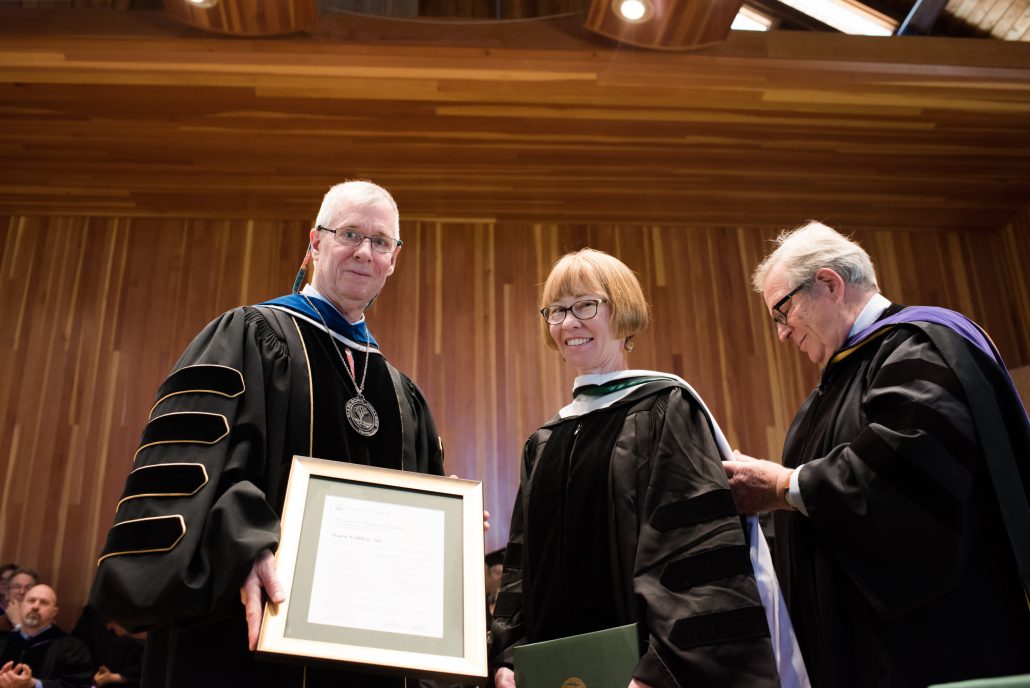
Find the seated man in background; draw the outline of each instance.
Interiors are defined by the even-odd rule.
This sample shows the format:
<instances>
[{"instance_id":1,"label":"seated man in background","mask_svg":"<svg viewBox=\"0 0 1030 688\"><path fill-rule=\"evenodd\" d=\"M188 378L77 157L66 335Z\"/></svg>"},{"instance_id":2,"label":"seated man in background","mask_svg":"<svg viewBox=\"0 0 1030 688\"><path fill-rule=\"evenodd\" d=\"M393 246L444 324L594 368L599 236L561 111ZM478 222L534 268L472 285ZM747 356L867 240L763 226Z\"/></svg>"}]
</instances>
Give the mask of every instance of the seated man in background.
<instances>
[{"instance_id":1,"label":"seated man in background","mask_svg":"<svg viewBox=\"0 0 1030 688\"><path fill-rule=\"evenodd\" d=\"M20 605L25 593L31 588L39 584L40 580L39 574L33 570L25 568L18 568L10 578L9 583L9 603L5 608L5 615L8 622L7 629L16 629L21 622Z\"/></svg>"},{"instance_id":2,"label":"seated man in background","mask_svg":"<svg viewBox=\"0 0 1030 688\"><path fill-rule=\"evenodd\" d=\"M79 620L72 631L72 635L82 641L88 648L94 670L93 683L98 688L112 684L132 688L140 686L143 658L145 633L134 635L115 622L106 619L87 604Z\"/></svg>"},{"instance_id":3,"label":"seated man in background","mask_svg":"<svg viewBox=\"0 0 1030 688\"><path fill-rule=\"evenodd\" d=\"M21 626L0 638L0 688L73 688L90 686L93 673L88 650L82 642L66 633L53 623L59 610L56 593L48 585L36 585L28 590L20 604Z\"/></svg>"},{"instance_id":4,"label":"seated man in background","mask_svg":"<svg viewBox=\"0 0 1030 688\"><path fill-rule=\"evenodd\" d=\"M19 567L14 562L0 566L0 632L9 630L13 627L6 615L6 610L10 601L9 594L10 580Z\"/></svg>"}]
</instances>

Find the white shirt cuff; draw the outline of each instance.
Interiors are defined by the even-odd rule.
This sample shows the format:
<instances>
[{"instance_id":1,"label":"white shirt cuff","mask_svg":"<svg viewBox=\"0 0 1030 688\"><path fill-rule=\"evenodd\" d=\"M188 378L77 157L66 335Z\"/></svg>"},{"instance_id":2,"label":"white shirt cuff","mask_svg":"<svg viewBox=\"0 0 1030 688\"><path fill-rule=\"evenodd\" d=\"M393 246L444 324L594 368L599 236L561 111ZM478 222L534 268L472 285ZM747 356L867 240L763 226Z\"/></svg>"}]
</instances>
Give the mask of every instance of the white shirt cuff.
<instances>
[{"instance_id":1,"label":"white shirt cuff","mask_svg":"<svg viewBox=\"0 0 1030 688\"><path fill-rule=\"evenodd\" d=\"M789 484L789 492L792 504L803 514L808 516L808 512L801 496L799 481L799 475L804 466L802 465L792 471Z\"/></svg>"}]
</instances>

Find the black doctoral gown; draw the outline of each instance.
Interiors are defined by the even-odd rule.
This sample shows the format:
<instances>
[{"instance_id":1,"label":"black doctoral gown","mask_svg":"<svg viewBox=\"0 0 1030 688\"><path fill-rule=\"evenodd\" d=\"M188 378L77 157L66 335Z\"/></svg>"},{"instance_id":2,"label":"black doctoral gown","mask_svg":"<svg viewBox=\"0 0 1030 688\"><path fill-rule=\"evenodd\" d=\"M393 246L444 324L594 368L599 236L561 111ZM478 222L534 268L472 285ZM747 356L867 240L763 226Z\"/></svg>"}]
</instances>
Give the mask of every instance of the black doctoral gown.
<instances>
[{"instance_id":1,"label":"black doctoral gown","mask_svg":"<svg viewBox=\"0 0 1030 688\"><path fill-rule=\"evenodd\" d=\"M512 666L514 646L638 622L642 655L633 676L657 688L676 686L737 686L755 688L779 686L766 617L760 600L742 524L736 512L715 440L704 412L684 388L669 380L640 384L631 394L604 408L568 418L556 417L528 438L523 454L520 487L513 512L501 590L494 611L490 667Z\"/></svg>"},{"instance_id":2,"label":"black doctoral gown","mask_svg":"<svg viewBox=\"0 0 1030 688\"><path fill-rule=\"evenodd\" d=\"M1014 452L1022 463L1024 486L1029 448L1021 407L997 366L950 329L934 324L904 324L872 337L827 365L820 384L797 413L785 443L784 465L803 468L798 479L808 514L776 511L776 564L794 626L814 688L912 686L982 677L1030 672L1030 615L985 461L985 452ZM976 405L996 407L1009 432L982 434L971 409ZM944 344L946 357L933 341Z\"/></svg>"},{"instance_id":3,"label":"black doctoral gown","mask_svg":"<svg viewBox=\"0 0 1030 688\"><path fill-rule=\"evenodd\" d=\"M87 688L92 685L93 671L89 653L84 643L66 633L55 625L32 637L25 640L17 630L7 632L0 636L0 667L9 661L27 664L31 669L33 678L41 681L43 688Z\"/></svg>"},{"instance_id":4,"label":"black doctoral gown","mask_svg":"<svg viewBox=\"0 0 1030 688\"><path fill-rule=\"evenodd\" d=\"M378 412L381 424L377 434L367 439L353 430L344 416L344 405L356 392L326 331L310 322L267 307L242 307L228 312L208 325L193 341L159 390L99 564L89 603L102 614L133 630L148 629L142 685L148 688L254 687L403 685L405 680L348 675L322 668L256 661L247 648L247 632L239 590L256 556L265 548L275 549L279 539L279 520L291 458L298 455L443 475L442 447L426 402L417 387L376 352L370 355L365 395ZM359 382L365 359L364 351L353 351Z\"/></svg>"}]
</instances>

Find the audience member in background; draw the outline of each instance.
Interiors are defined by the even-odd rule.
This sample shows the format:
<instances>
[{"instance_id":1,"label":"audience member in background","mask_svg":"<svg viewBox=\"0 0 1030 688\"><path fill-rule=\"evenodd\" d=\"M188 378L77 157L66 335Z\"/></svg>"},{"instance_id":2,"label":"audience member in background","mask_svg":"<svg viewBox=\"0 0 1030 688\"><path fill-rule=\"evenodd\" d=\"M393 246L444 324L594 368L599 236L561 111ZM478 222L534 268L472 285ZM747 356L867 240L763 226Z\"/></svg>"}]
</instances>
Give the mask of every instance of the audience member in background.
<instances>
[{"instance_id":1,"label":"audience member in background","mask_svg":"<svg viewBox=\"0 0 1030 688\"><path fill-rule=\"evenodd\" d=\"M0 637L0 688L85 688L91 685L93 673L88 650L81 641L67 634L53 623L58 611L56 592L47 585L35 585L25 592L20 605L22 626Z\"/></svg>"},{"instance_id":2,"label":"audience member in background","mask_svg":"<svg viewBox=\"0 0 1030 688\"><path fill-rule=\"evenodd\" d=\"M9 598L11 603L5 607L5 614L11 629L16 629L21 622L21 612L20 603L28 590L40 583L39 574L33 570L19 567L9 579Z\"/></svg>"},{"instance_id":3,"label":"audience member in background","mask_svg":"<svg viewBox=\"0 0 1030 688\"><path fill-rule=\"evenodd\" d=\"M71 634L81 640L88 648L93 664L95 685L99 687L112 684L129 688L137 688L140 684L144 647L144 643L142 639L127 632L123 627L112 621L106 620L87 604Z\"/></svg>"},{"instance_id":4,"label":"audience member in background","mask_svg":"<svg viewBox=\"0 0 1030 688\"><path fill-rule=\"evenodd\" d=\"M901 307L879 294L875 271L866 250L823 224L813 223L779 236L778 246L757 268L753 278L782 342L794 344L822 369L820 383L800 408L787 435L781 463L745 457L724 464L741 513L774 510L778 572L813 685L819 687L916 686L1030 671L1030 613L1024 586L1030 585L1030 511L1027 496L1030 473L1030 425L999 355L980 328L960 314L937 307Z\"/></svg>"},{"instance_id":5,"label":"audience member in background","mask_svg":"<svg viewBox=\"0 0 1030 688\"><path fill-rule=\"evenodd\" d=\"M637 622L643 649L629 686L747 686L751 688L779 688L780 683L767 621L749 555L748 542L719 461L729 449L703 404L684 381L667 373L629 369L627 354L650 319L639 281L628 267L607 253L585 248L560 258L544 285L540 301L545 340L577 375L569 403L530 437L523 450L520 488L515 502L501 588L494 611L491 660L497 687L514 688L513 649L518 644L552 640Z\"/></svg>"},{"instance_id":6,"label":"audience member in background","mask_svg":"<svg viewBox=\"0 0 1030 688\"><path fill-rule=\"evenodd\" d=\"M503 560L505 551L503 548L487 554L485 560L485 572L486 594L488 629L492 619L493 611L500 588L503 570Z\"/></svg>"},{"instance_id":7,"label":"audience member in background","mask_svg":"<svg viewBox=\"0 0 1030 688\"><path fill-rule=\"evenodd\" d=\"M10 579L19 567L14 562L0 566L0 632L11 630L13 626L6 615L6 609L9 599L9 589Z\"/></svg>"},{"instance_id":8,"label":"audience member in background","mask_svg":"<svg viewBox=\"0 0 1030 688\"><path fill-rule=\"evenodd\" d=\"M17 564L11 563L0 566L0 606L6 605L8 597L9 583L10 579L17 570L19 568Z\"/></svg>"}]
</instances>

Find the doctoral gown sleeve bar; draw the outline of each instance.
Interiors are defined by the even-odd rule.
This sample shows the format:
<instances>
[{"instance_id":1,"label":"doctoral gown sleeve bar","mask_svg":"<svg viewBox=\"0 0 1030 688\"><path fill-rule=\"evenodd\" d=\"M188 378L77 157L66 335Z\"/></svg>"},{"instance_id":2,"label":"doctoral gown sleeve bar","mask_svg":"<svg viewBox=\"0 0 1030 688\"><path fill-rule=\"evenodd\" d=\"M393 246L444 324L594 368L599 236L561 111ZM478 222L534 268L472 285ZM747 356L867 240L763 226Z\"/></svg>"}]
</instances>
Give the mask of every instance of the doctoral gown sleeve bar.
<instances>
[{"instance_id":1,"label":"doctoral gown sleeve bar","mask_svg":"<svg viewBox=\"0 0 1030 688\"><path fill-rule=\"evenodd\" d=\"M266 462L277 461L283 446L287 394L266 394L268 387L288 389L290 380L287 346L256 310L240 307L213 321L197 336L175 366L160 391L131 468L136 471L128 482L98 568L89 602L101 613L131 629L207 615L222 602L235 596L257 554L265 548L277 548L279 523L276 507L265 496L276 492L270 481L279 478L279 467L266 471ZM166 494L138 482L150 466L167 466L168 475L179 475ZM171 548L159 547L157 525L180 516L185 531ZM134 523L132 548L119 539L119 524ZM148 546L145 524L155 523L153 548Z\"/></svg>"},{"instance_id":2,"label":"doctoral gown sleeve bar","mask_svg":"<svg viewBox=\"0 0 1030 688\"><path fill-rule=\"evenodd\" d=\"M982 469L983 461L969 407L957 378L927 338L911 329L888 335L904 341L886 349L890 353L868 369L861 405L868 424L849 442L834 447L826 456L807 462L798 480L813 528L824 547L831 549L865 597L882 617L891 618L921 607L956 585L966 565L970 530L969 514L974 472ZM934 570L934 576L896 576L898 570Z\"/></svg>"},{"instance_id":3,"label":"doctoral gown sleeve bar","mask_svg":"<svg viewBox=\"0 0 1030 688\"><path fill-rule=\"evenodd\" d=\"M714 438L702 410L679 387L658 399L650 415L652 452L637 449L649 478L641 506L641 521L633 574L633 589L643 606L650 635L647 648L634 673L635 678L656 686L711 685L769 687L779 686L767 623L751 568L745 535L733 503Z\"/></svg>"}]
</instances>

